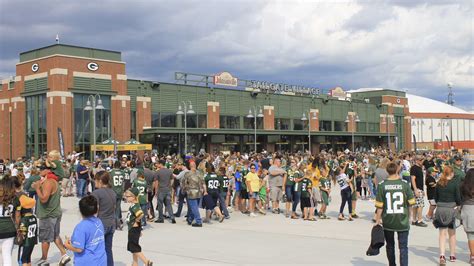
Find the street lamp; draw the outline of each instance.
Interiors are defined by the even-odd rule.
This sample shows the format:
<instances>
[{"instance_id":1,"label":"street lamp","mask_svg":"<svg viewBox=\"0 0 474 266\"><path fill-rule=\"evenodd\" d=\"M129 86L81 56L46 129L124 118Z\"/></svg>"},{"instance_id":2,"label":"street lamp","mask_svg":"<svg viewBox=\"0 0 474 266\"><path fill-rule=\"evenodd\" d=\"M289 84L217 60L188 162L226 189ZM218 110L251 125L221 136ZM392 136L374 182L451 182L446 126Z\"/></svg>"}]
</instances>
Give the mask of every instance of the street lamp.
<instances>
[{"instance_id":1,"label":"street lamp","mask_svg":"<svg viewBox=\"0 0 474 266\"><path fill-rule=\"evenodd\" d=\"M262 110L263 109L259 106L254 106L250 108L249 111L248 115L245 117L250 118L254 118L254 150L256 154L257 152L257 117L261 118L264 117ZM259 110L257 114L257 109Z\"/></svg>"},{"instance_id":2,"label":"street lamp","mask_svg":"<svg viewBox=\"0 0 474 266\"><path fill-rule=\"evenodd\" d=\"M183 115L184 113L184 124L185 136L184 153L186 156L187 152L187 114L195 114L195 112L193 109L191 101L187 100L188 101L182 101L180 105L178 107L178 111L175 113L178 115Z\"/></svg>"},{"instance_id":3,"label":"street lamp","mask_svg":"<svg viewBox=\"0 0 474 266\"><path fill-rule=\"evenodd\" d=\"M354 111L346 116L346 120L344 121L347 123L351 123L352 121L352 128L351 132L352 142L352 152L354 152L354 139L355 123L361 121L359 118L359 117ZM352 119L349 118L352 117Z\"/></svg>"},{"instance_id":4,"label":"street lamp","mask_svg":"<svg viewBox=\"0 0 474 266\"><path fill-rule=\"evenodd\" d=\"M105 108L102 102L101 97L98 93L94 95L89 95L87 100L86 105L83 110L86 111L92 111L92 122L91 124L93 129L92 132L92 144L94 148L93 151L91 148L91 158L92 162L95 162L95 154L96 146L95 148L96 142L96 110L104 110Z\"/></svg>"},{"instance_id":5,"label":"street lamp","mask_svg":"<svg viewBox=\"0 0 474 266\"><path fill-rule=\"evenodd\" d=\"M311 153L311 123L310 120L315 120L319 119L318 118L316 112L313 112L312 115L313 113L312 117L311 115L311 111L307 111L309 112L303 112L301 119L301 121L308 121L308 150L310 155ZM304 143L303 145L303 152L304 150ZM305 114L307 113L308 115ZM311 119L309 120L307 119Z\"/></svg>"}]
</instances>

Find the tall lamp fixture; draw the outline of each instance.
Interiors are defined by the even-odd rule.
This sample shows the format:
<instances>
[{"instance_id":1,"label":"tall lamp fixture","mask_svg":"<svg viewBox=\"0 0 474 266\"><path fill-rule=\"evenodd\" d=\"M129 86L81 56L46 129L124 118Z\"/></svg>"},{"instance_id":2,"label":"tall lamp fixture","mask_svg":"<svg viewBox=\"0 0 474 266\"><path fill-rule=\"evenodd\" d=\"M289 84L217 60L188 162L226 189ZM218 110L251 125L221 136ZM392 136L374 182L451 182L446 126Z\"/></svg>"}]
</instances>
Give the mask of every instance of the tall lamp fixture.
<instances>
[{"instance_id":1,"label":"tall lamp fixture","mask_svg":"<svg viewBox=\"0 0 474 266\"><path fill-rule=\"evenodd\" d=\"M262 118L264 117L264 115L260 106L254 106L250 108L249 111L248 115L246 117L250 119L253 118L254 120L254 152L257 153L257 117ZM258 113L257 111L258 109Z\"/></svg>"},{"instance_id":2,"label":"tall lamp fixture","mask_svg":"<svg viewBox=\"0 0 474 266\"><path fill-rule=\"evenodd\" d=\"M184 154L187 154L187 114L195 114L195 112L193 109L192 102L188 100L186 101L182 101L180 105L178 107L178 111L175 113L178 115L184 115L184 136L185 140L184 149Z\"/></svg>"},{"instance_id":3,"label":"tall lamp fixture","mask_svg":"<svg viewBox=\"0 0 474 266\"><path fill-rule=\"evenodd\" d=\"M354 152L354 139L355 123L361 121L359 118L359 117L354 111L346 116L346 118L345 122L347 123L351 123L352 125L351 135L352 143L352 152Z\"/></svg>"},{"instance_id":4,"label":"tall lamp fixture","mask_svg":"<svg viewBox=\"0 0 474 266\"><path fill-rule=\"evenodd\" d=\"M86 104L85 108L84 106L84 111L92 111L92 124L91 122L92 128L92 144L94 148L93 150L91 147L91 161L95 163L96 147L96 110L104 110L105 108L102 102L101 97L98 93L94 95L89 95Z\"/></svg>"},{"instance_id":5,"label":"tall lamp fixture","mask_svg":"<svg viewBox=\"0 0 474 266\"><path fill-rule=\"evenodd\" d=\"M303 112L301 119L301 121L308 121L308 150L311 155L311 120L317 120L318 118L316 112L313 112L311 116L311 111L307 111L309 112ZM304 149L304 143L303 145L303 151Z\"/></svg>"}]
</instances>

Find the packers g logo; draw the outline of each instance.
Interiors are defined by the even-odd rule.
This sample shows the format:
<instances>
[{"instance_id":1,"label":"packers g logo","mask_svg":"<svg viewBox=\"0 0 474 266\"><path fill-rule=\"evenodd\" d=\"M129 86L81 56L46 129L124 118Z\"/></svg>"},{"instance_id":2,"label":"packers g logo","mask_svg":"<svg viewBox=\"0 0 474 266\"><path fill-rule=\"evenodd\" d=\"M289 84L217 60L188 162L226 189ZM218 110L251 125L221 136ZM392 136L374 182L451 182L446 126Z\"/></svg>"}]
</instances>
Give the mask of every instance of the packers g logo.
<instances>
[{"instance_id":1,"label":"packers g logo","mask_svg":"<svg viewBox=\"0 0 474 266\"><path fill-rule=\"evenodd\" d=\"M34 63L33 65L32 63L31 69L33 72L37 72L39 69L39 64L38 63Z\"/></svg>"},{"instance_id":2,"label":"packers g logo","mask_svg":"<svg viewBox=\"0 0 474 266\"><path fill-rule=\"evenodd\" d=\"M98 64L94 62L90 62L89 64L88 62L87 68L91 71L97 71L99 69L99 65Z\"/></svg>"}]
</instances>

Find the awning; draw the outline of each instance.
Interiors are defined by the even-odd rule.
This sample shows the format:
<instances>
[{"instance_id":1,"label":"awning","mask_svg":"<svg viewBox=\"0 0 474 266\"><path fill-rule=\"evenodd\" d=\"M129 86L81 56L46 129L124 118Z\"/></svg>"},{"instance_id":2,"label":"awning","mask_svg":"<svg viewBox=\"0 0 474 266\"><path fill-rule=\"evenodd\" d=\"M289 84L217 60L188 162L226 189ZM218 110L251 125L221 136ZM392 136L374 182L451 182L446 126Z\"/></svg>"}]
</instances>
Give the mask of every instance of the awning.
<instances>
[{"instance_id":1,"label":"awning","mask_svg":"<svg viewBox=\"0 0 474 266\"><path fill-rule=\"evenodd\" d=\"M152 144L120 144L116 145L106 144L99 144L97 145L91 145L91 149L94 151L114 151L114 146L118 147L117 148L117 151L139 151L152 150Z\"/></svg>"}]
</instances>

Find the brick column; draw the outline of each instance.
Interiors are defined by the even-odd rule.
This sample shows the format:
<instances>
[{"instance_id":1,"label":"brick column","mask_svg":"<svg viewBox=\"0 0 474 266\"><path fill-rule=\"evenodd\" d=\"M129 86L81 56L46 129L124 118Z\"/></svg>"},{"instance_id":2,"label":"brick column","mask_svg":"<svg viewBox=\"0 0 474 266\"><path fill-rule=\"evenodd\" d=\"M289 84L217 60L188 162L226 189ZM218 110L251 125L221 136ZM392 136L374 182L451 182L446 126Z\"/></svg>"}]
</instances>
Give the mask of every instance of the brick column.
<instances>
[{"instance_id":1,"label":"brick column","mask_svg":"<svg viewBox=\"0 0 474 266\"><path fill-rule=\"evenodd\" d=\"M220 103L218 102L207 102L207 128L218 129L220 128Z\"/></svg>"},{"instance_id":2,"label":"brick column","mask_svg":"<svg viewBox=\"0 0 474 266\"><path fill-rule=\"evenodd\" d=\"M356 132L356 128L357 126L355 122L356 114L355 112L348 112L349 123L348 121L347 124L347 132Z\"/></svg>"},{"instance_id":3,"label":"brick column","mask_svg":"<svg viewBox=\"0 0 474 266\"><path fill-rule=\"evenodd\" d=\"M73 150L73 101L73 93L66 91L51 91L46 94L47 110L47 147L47 151L56 150L60 151L58 135L58 128L60 128L63 134L64 150L65 155Z\"/></svg>"},{"instance_id":4,"label":"brick column","mask_svg":"<svg viewBox=\"0 0 474 266\"><path fill-rule=\"evenodd\" d=\"M264 130L274 130L275 128L275 119L274 110L274 106L264 106L263 109L264 109L263 114L264 112Z\"/></svg>"},{"instance_id":5,"label":"brick column","mask_svg":"<svg viewBox=\"0 0 474 266\"><path fill-rule=\"evenodd\" d=\"M380 125L380 133L387 133L387 116L384 114L380 114L379 127Z\"/></svg>"},{"instance_id":6,"label":"brick column","mask_svg":"<svg viewBox=\"0 0 474 266\"><path fill-rule=\"evenodd\" d=\"M151 127L151 97L137 97L136 100L137 101L136 106L136 121L137 131L136 129L137 134L135 137L138 141L138 136L142 133L144 128L148 128Z\"/></svg>"},{"instance_id":7,"label":"brick column","mask_svg":"<svg viewBox=\"0 0 474 266\"><path fill-rule=\"evenodd\" d=\"M21 97L12 97L11 100L12 125L12 157L16 159L17 158L26 155L26 136L25 127L26 129L25 120L25 98Z\"/></svg>"},{"instance_id":8,"label":"brick column","mask_svg":"<svg viewBox=\"0 0 474 266\"><path fill-rule=\"evenodd\" d=\"M317 109L310 109L309 117L308 118L310 130L312 132L318 132L319 130L319 110ZM317 119L313 119L314 116Z\"/></svg>"},{"instance_id":9,"label":"brick column","mask_svg":"<svg viewBox=\"0 0 474 266\"><path fill-rule=\"evenodd\" d=\"M131 125L130 99L130 96L122 95L116 95L111 97L112 119L112 135L114 139L119 141L124 142L130 139ZM147 126L151 126L151 117L150 122ZM150 111L151 116L151 107L149 107Z\"/></svg>"},{"instance_id":10,"label":"brick column","mask_svg":"<svg viewBox=\"0 0 474 266\"><path fill-rule=\"evenodd\" d=\"M3 121L1 126L0 127L0 158L10 158L10 153L9 155L10 149L9 150L10 145L10 125L9 121L10 109L10 100L8 99L0 99L0 121Z\"/></svg>"},{"instance_id":11,"label":"brick column","mask_svg":"<svg viewBox=\"0 0 474 266\"><path fill-rule=\"evenodd\" d=\"M403 147L405 151L411 151L412 149L412 143L411 138L412 134L411 129L411 117L409 116L405 116L404 119L404 124L403 122L405 137L405 147Z\"/></svg>"}]
</instances>

